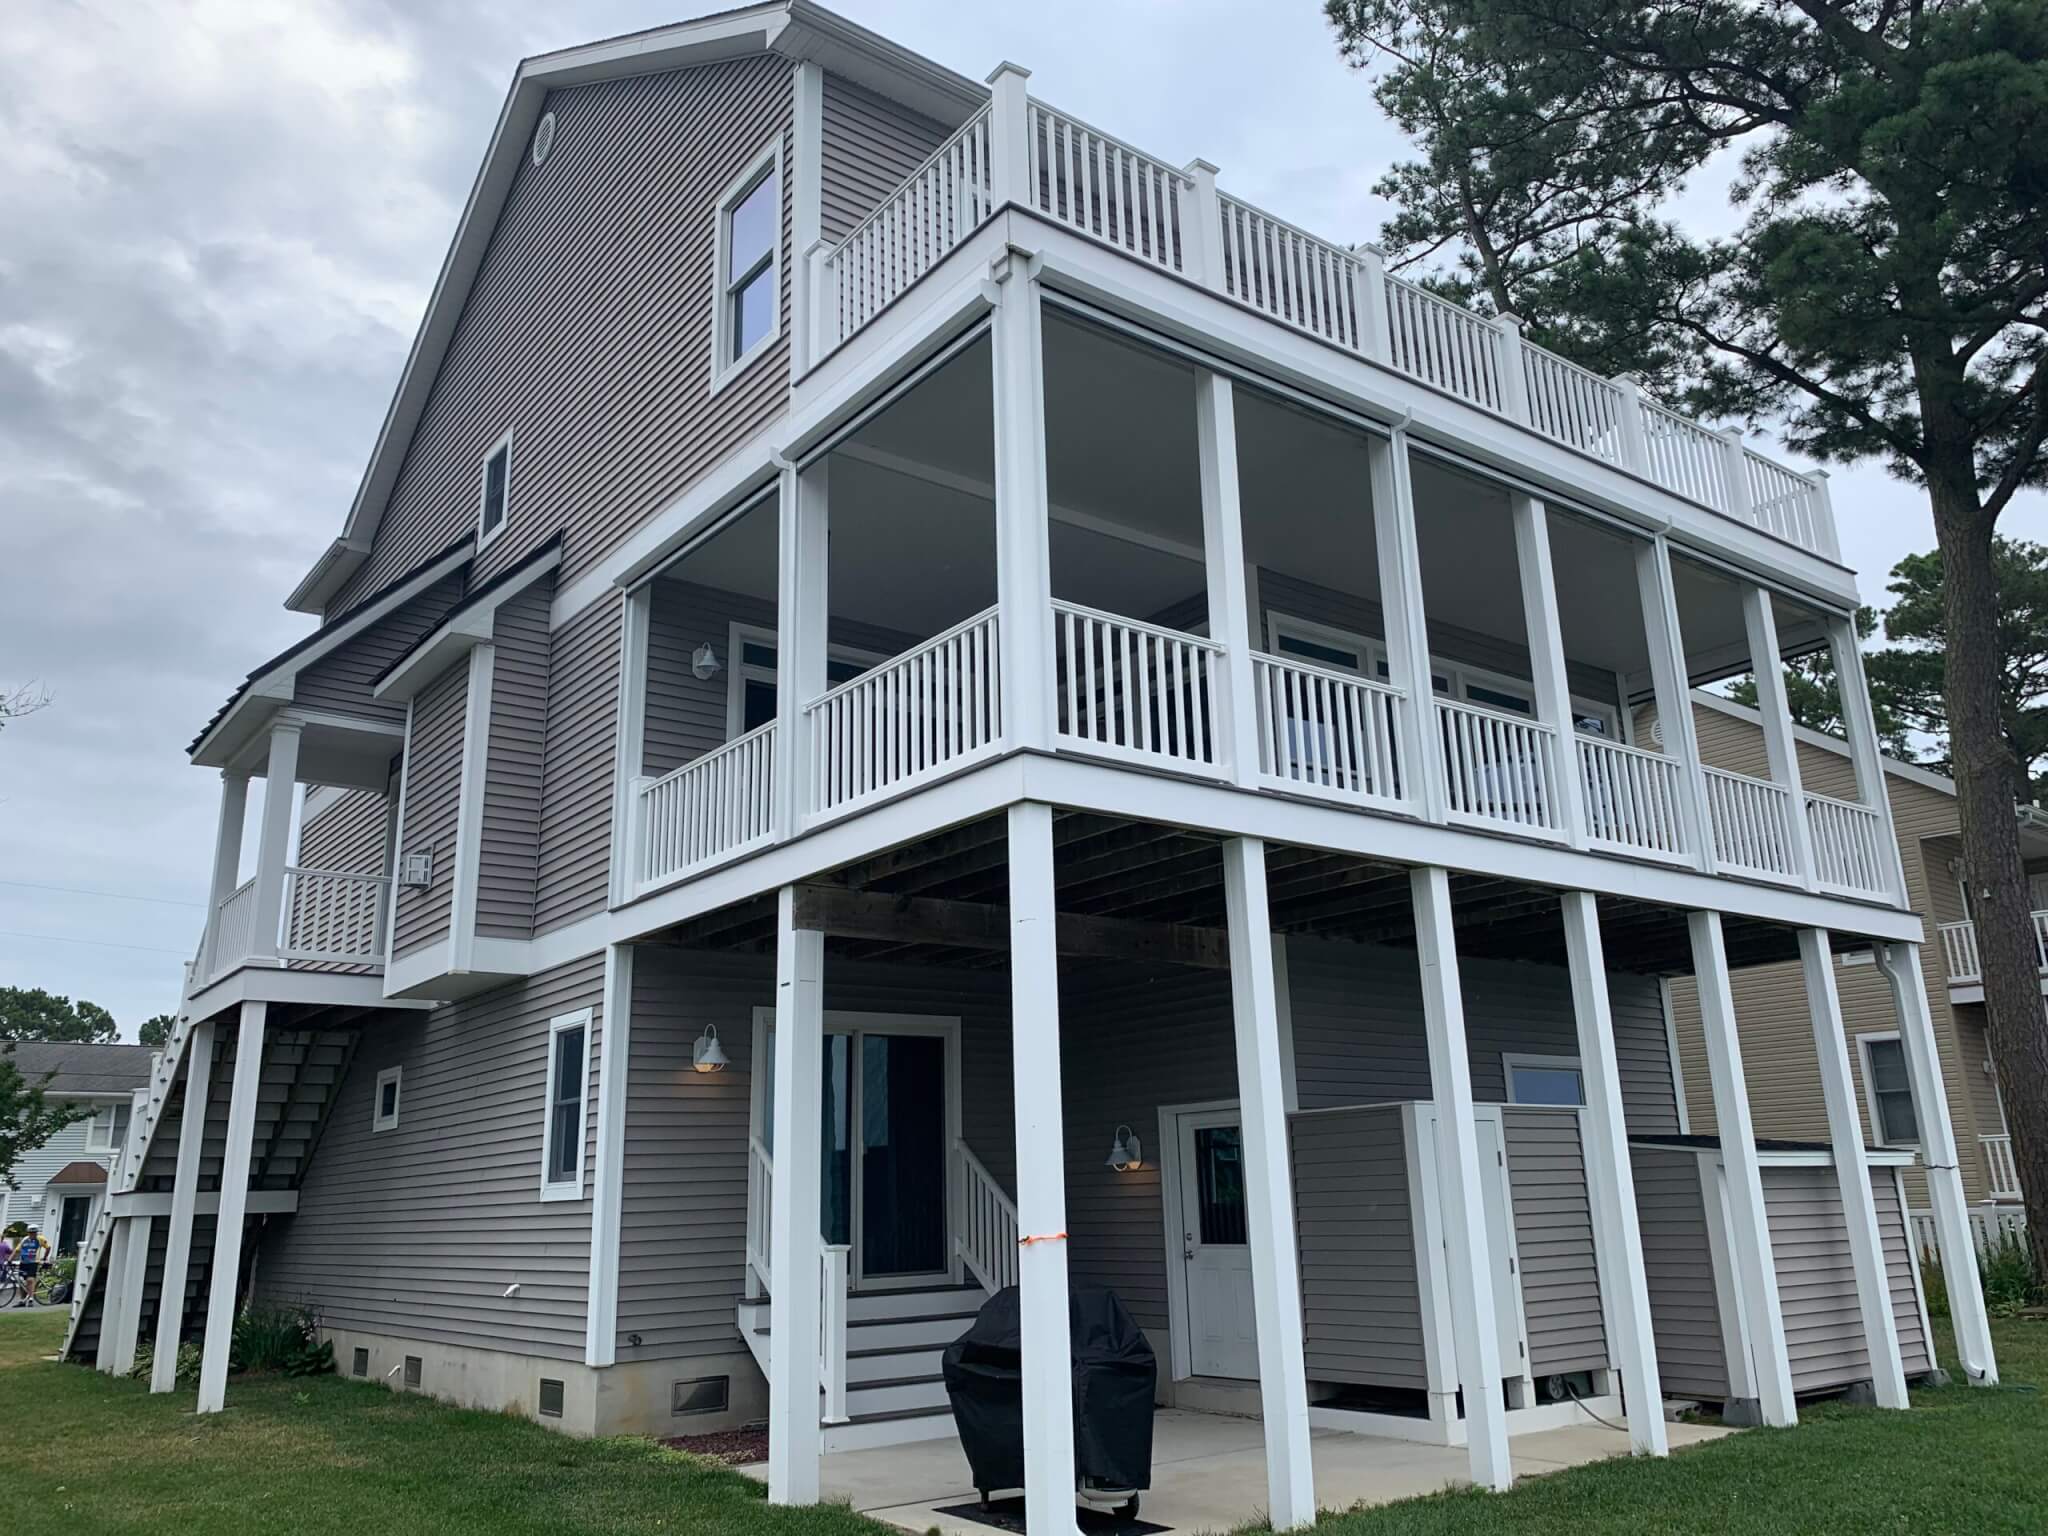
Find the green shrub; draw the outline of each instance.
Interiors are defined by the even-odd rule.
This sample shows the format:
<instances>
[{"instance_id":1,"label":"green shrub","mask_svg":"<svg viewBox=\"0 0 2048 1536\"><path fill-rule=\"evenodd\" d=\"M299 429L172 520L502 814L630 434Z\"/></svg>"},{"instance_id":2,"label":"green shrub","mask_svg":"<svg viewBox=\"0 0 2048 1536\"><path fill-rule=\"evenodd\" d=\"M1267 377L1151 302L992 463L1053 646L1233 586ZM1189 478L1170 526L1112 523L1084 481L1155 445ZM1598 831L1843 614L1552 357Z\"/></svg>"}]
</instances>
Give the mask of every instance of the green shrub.
<instances>
[{"instance_id":1,"label":"green shrub","mask_svg":"<svg viewBox=\"0 0 2048 1536\"><path fill-rule=\"evenodd\" d=\"M319 1340L317 1315L304 1305L252 1304L235 1319L230 1363L238 1371L274 1371L295 1376L324 1374L334 1369L332 1345Z\"/></svg>"},{"instance_id":2,"label":"green shrub","mask_svg":"<svg viewBox=\"0 0 2048 1536\"><path fill-rule=\"evenodd\" d=\"M1950 1307L1945 1274L1935 1250L1930 1246L1922 1250L1920 1261L1922 1289L1929 1317L1944 1318L1949 1317Z\"/></svg>"},{"instance_id":3,"label":"green shrub","mask_svg":"<svg viewBox=\"0 0 2048 1536\"><path fill-rule=\"evenodd\" d=\"M2042 1290L2041 1279L2035 1274L2030 1251L2024 1241L2010 1229L2002 1231L1996 1243L1986 1245L1980 1252L1979 1261L1987 1310L1995 1317L2010 1316L2032 1304Z\"/></svg>"},{"instance_id":4,"label":"green shrub","mask_svg":"<svg viewBox=\"0 0 2048 1536\"><path fill-rule=\"evenodd\" d=\"M74 1253L61 1256L53 1266L54 1278L57 1283L70 1284L75 1281L79 1263L78 1256Z\"/></svg>"},{"instance_id":5,"label":"green shrub","mask_svg":"<svg viewBox=\"0 0 2048 1536\"><path fill-rule=\"evenodd\" d=\"M196 1342L185 1344L178 1350L176 1380L180 1383L196 1383L201 1364L202 1352L200 1345ZM133 1380L148 1380L153 1364L153 1345L144 1342L138 1344L135 1361L128 1374Z\"/></svg>"}]
</instances>

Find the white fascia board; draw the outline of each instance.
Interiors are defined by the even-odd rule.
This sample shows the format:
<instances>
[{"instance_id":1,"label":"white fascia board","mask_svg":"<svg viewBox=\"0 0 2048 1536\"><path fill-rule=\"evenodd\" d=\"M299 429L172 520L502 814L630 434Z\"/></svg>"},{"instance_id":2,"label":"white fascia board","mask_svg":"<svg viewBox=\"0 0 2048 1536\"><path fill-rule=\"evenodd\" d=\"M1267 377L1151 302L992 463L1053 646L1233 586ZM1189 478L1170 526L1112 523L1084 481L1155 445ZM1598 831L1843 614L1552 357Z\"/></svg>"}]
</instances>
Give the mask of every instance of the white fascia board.
<instances>
[{"instance_id":1,"label":"white fascia board","mask_svg":"<svg viewBox=\"0 0 2048 1536\"><path fill-rule=\"evenodd\" d=\"M1885 772L1951 797L1957 793L1954 780L1923 767L1884 755L1882 762ZM1693 693L1694 703L1755 726L1761 731L1761 718L1757 711L1726 698L1696 689ZM1847 759L1850 755L1847 742L1795 722L1792 733L1797 741Z\"/></svg>"},{"instance_id":2,"label":"white fascia board","mask_svg":"<svg viewBox=\"0 0 2048 1536\"><path fill-rule=\"evenodd\" d=\"M990 88L937 63L835 13L803 0L788 0L788 24L770 44L775 51L795 60L813 61L829 71L884 96L952 129L990 100Z\"/></svg>"},{"instance_id":3,"label":"white fascia board","mask_svg":"<svg viewBox=\"0 0 2048 1536\"><path fill-rule=\"evenodd\" d=\"M451 617L415 645L414 649L371 690L374 697L396 703L410 700L481 643L491 641L496 614L503 605L526 590L536 580L559 567L561 558L559 548L528 566L517 579L505 582L474 601L461 604Z\"/></svg>"},{"instance_id":4,"label":"white fascia board","mask_svg":"<svg viewBox=\"0 0 2048 1536\"><path fill-rule=\"evenodd\" d=\"M245 1002L283 1003L372 1009L429 1006L386 996L382 977L373 974L326 972L271 966L245 965L190 997L180 1011L200 1020L238 1007Z\"/></svg>"}]
</instances>

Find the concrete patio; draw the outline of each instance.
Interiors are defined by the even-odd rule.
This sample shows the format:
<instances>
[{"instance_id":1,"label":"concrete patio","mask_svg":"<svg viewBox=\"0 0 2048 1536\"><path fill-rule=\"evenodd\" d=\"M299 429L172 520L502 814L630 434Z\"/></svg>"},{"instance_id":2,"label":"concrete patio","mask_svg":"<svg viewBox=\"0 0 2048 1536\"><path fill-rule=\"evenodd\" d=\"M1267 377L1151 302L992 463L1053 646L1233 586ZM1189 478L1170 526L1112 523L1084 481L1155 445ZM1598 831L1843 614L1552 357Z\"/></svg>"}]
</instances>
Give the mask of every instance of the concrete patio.
<instances>
[{"instance_id":1,"label":"concrete patio","mask_svg":"<svg viewBox=\"0 0 2048 1536\"><path fill-rule=\"evenodd\" d=\"M1143 1495L1140 1519L1176 1532L1226 1532L1261 1518L1267 1500L1262 1427L1255 1419L1161 1409L1155 1420L1153 1487ZM990 1526L939 1511L978 1498L958 1439L949 1437L919 1443L826 1455L821 1462L822 1496L904 1529L988 1536ZM1467 1483L1467 1451L1320 1428L1311 1434L1317 1501L1324 1510L1381 1504ZM1578 1426L1520 1435L1511 1440L1516 1476L1539 1475L1629 1452L1626 1434L1589 1421ZM1669 1434L1674 1451L1733 1431L1674 1423ZM742 1469L765 1481L766 1464Z\"/></svg>"}]
</instances>

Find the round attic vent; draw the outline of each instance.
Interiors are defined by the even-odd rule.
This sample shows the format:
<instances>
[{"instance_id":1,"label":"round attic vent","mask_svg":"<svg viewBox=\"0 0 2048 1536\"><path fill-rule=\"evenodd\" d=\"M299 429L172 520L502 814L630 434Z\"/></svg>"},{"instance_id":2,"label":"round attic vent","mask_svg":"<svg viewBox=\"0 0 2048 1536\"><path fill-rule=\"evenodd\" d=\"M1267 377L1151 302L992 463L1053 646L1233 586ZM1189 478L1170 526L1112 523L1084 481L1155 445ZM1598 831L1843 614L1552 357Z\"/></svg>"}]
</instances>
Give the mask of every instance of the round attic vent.
<instances>
[{"instance_id":1,"label":"round attic vent","mask_svg":"<svg viewBox=\"0 0 2048 1536\"><path fill-rule=\"evenodd\" d=\"M554 144L556 135L556 116L550 111L542 116L536 128L531 148L531 161L536 168L542 165L548 157Z\"/></svg>"}]
</instances>

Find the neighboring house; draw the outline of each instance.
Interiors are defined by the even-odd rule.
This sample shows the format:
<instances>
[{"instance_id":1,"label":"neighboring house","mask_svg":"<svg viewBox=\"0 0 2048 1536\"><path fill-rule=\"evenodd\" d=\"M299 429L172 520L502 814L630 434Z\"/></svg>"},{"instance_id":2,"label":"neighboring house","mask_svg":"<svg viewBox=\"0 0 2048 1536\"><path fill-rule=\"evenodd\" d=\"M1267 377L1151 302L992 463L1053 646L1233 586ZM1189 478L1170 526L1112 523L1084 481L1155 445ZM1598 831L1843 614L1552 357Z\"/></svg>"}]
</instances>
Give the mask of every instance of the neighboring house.
<instances>
[{"instance_id":1,"label":"neighboring house","mask_svg":"<svg viewBox=\"0 0 2048 1536\"><path fill-rule=\"evenodd\" d=\"M2022 1192L1986 1030L1973 927L1967 919L1968 886L1960 879L1960 825L1953 781L1927 768L1886 758L1885 780L1911 904L1940 939L1938 964L1932 944L1923 977L1974 1225L1983 1237L2024 1220ZM1734 982L1736 1005L1751 1033L1744 1043L1753 1118L1759 1134L1786 1137L1824 1136L1826 1124L1799 969L1782 964L1746 970ZM1902 1042L1888 986L1870 952L1844 951L1837 956L1837 980L1856 1094L1872 1145L1920 1150ZM1709 693L1694 697L1695 728L1704 760L1718 767L1753 774L1766 765L1762 727L1755 712ZM1689 1126L1711 1132L1715 1125L1696 995L1689 978L1671 982L1674 1027ZM1846 742L1802 727L1796 733L1804 782L1832 794L1853 793L1854 777ZM2042 908L2048 909L2048 821L2021 810L2021 847ZM1923 1247L1932 1243L1924 1179L1916 1169L1905 1176Z\"/></svg>"},{"instance_id":2,"label":"neighboring house","mask_svg":"<svg viewBox=\"0 0 2048 1536\"><path fill-rule=\"evenodd\" d=\"M0 1230L19 1220L33 1222L64 1252L74 1251L92 1231L105 1194L106 1172L126 1142L133 1095L147 1086L153 1052L146 1046L70 1043L21 1042L14 1045L10 1060L31 1084L41 1083L49 1101L88 1109L91 1113L61 1128L47 1142L20 1158L0 1185Z\"/></svg>"},{"instance_id":3,"label":"neighboring house","mask_svg":"<svg viewBox=\"0 0 2048 1536\"><path fill-rule=\"evenodd\" d=\"M1225 193L1206 163L1155 160L1032 98L1012 65L979 84L801 0L787 0L529 60L521 67L341 536L288 599L319 627L253 671L190 748L223 782L211 915L105 1242L89 1251L67 1353L119 1370L152 1338L164 1391L180 1338L204 1338L198 1408L222 1407L234 1306L249 1292L313 1306L345 1372L592 1432L687 1433L770 1419L769 1497L815 1501L821 1454L951 1433L937 1356L991 1290L1021 1285L1032 1506L1072 1498L1066 1287L1112 1287L1156 1345L1162 1401L1263 1417L1275 1526L1311 1517L1310 1422L1465 1447L1477 1482L1506 1484L1514 1435L1597 1411L1659 1454L1667 1393L1790 1424L1802 1395L1862 1385L1893 1407L1934 1356L1904 1223L1903 1154L1866 1150L1829 956L1882 945L1917 1115L1934 1139L1950 1127L1917 969L1926 927L1906 900L1825 484L1547 353ZM1702 979L1722 1124L1749 1118L1731 970L1805 955L1834 1112L1814 1143L1688 1136L1660 991L1675 976ZM1766 699L1767 772L1714 769L1695 740L1684 688L1824 645L1843 663L1854 793L1801 789L1783 697ZM1960 1181L1937 1168L1927 1190L1953 1274L1973 1266ZM1974 1380L1997 1379L1975 1287L1953 1282L1957 1351ZM250 778L268 780L251 858L240 845ZM1686 726L1657 742L1634 729L1644 703Z\"/></svg>"}]
</instances>

